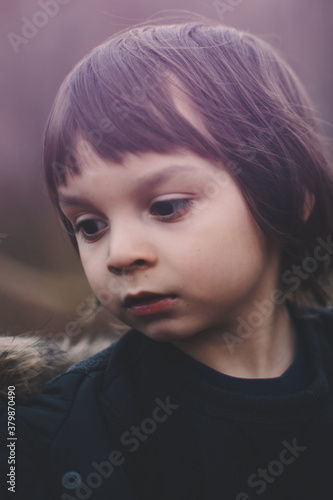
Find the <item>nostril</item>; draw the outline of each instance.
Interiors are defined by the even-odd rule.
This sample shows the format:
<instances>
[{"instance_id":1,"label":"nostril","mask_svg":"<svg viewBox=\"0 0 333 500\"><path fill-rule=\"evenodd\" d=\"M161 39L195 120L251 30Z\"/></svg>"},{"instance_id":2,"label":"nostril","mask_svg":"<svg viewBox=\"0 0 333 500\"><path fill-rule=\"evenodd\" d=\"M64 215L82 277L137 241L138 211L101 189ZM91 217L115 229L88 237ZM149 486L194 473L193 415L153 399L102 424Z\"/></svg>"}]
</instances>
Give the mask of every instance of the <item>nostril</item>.
<instances>
[{"instance_id":1,"label":"nostril","mask_svg":"<svg viewBox=\"0 0 333 500\"><path fill-rule=\"evenodd\" d=\"M108 267L109 271L116 276L118 276L122 275L123 271L122 269L115 267L111 265L109 266Z\"/></svg>"},{"instance_id":2,"label":"nostril","mask_svg":"<svg viewBox=\"0 0 333 500\"><path fill-rule=\"evenodd\" d=\"M149 264L143 259L138 259L132 263L127 266L119 267L114 266L110 265L108 267L109 271L115 275L115 276L119 276L132 272L137 267L142 268L147 266Z\"/></svg>"},{"instance_id":3,"label":"nostril","mask_svg":"<svg viewBox=\"0 0 333 500\"><path fill-rule=\"evenodd\" d=\"M141 267L147 264L146 263L143 259L139 259L133 263L134 267L136 265Z\"/></svg>"}]
</instances>

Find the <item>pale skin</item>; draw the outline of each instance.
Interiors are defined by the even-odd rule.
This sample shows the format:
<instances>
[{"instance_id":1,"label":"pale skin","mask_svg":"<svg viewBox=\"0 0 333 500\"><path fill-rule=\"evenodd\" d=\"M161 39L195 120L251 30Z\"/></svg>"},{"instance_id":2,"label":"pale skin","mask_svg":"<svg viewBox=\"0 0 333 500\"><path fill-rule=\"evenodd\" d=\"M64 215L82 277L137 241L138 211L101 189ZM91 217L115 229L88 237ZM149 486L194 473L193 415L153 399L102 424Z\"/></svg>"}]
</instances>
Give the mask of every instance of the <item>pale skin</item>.
<instances>
[{"instance_id":1,"label":"pale skin","mask_svg":"<svg viewBox=\"0 0 333 500\"><path fill-rule=\"evenodd\" d=\"M62 210L77 230L77 238L82 264L89 282L96 295L117 318L154 340L171 342L190 356L218 371L235 377L250 378L268 378L280 376L292 363L295 353L295 335L285 304L275 305L272 313L263 318L262 324L230 351L223 334L237 335L238 316L246 320L254 309L254 301L263 301L278 287L280 252L277 246L267 241L254 219L234 178L223 170L223 166L201 158L188 151L171 154L146 153L138 155L128 154L121 165L102 159L90 150L81 159L81 174L74 177L68 177L67 185L58 189ZM127 294L136 294L142 291L152 292L174 297L170 306L159 313L137 316L123 304Z\"/></svg>"}]
</instances>

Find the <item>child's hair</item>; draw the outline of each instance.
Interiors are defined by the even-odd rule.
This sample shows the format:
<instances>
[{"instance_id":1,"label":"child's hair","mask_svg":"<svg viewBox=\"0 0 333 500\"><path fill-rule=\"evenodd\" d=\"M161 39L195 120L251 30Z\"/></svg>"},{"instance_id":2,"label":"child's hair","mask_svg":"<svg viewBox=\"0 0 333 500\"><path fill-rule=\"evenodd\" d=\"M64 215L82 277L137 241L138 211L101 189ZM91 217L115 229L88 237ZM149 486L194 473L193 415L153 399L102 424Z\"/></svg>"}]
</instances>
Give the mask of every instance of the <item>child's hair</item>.
<instances>
[{"instance_id":1,"label":"child's hair","mask_svg":"<svg viewBox=\"0 0 333 500\"><path fill-rule=\"evenodd\" d=\"M333 180L307 95L294 73L271 47L256 37L207 20L168 24L139 26L115 35L94 50L77 65L66 79L59 91L46 128L44 156L44 169L47 187L66 228L71 232L72 227L59 208L57 190L66 180L67 176L79 174L80 158L89 152L78 141L83 138L100 157L121 163L127 153L153 152L166 153L187 150L202 157L220 161L237 182L258 225L268 237L279 242L282 248L281 277L295 265L312 262L319 238L326 240L333 232ZM325 258L317 259L307 278L301 280L300 290L309 290L320 304L325 304L327 296L318 279L332 267L332 260L328 254ZM177 108L173 95L175 85L186 94L205 127L203 131L187 120ZM314 203L309 218L304 217L306 205L310 208ZM71 239L77 248L74 235Z\"/></svg>"}]
</instances>

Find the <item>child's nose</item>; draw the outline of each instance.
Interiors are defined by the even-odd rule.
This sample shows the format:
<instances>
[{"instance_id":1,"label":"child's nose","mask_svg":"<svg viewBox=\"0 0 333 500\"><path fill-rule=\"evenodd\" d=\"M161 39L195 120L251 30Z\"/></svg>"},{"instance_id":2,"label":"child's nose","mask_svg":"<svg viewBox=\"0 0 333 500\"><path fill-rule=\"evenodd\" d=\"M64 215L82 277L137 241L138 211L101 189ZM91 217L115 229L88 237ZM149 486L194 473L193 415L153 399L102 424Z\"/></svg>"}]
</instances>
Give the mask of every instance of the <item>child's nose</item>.
<instances>
[{"instance_id":1,"label":"child's nose","mask_svg":"<svg viewBox=\"0 0 333 500\"><path fill-rule=\"evenodd\" d=\"M154 266L157 261L157 256L156 249L146 233L138 228L128 227L124 225L117 230L114 227L111 231L107 262L107 267L109 271L115 274L119 274L125 272L133 272L139 268L144 269Z\"/></svg>"}]
</instances>

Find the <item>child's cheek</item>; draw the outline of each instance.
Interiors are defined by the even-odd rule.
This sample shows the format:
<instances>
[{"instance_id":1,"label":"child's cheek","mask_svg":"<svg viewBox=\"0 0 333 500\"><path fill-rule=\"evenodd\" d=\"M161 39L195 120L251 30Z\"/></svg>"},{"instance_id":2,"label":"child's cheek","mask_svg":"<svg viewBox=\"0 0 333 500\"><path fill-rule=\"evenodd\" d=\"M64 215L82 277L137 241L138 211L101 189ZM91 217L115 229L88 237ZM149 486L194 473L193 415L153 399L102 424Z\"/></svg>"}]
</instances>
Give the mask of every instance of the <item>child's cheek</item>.
<instances>
[{"instance_id":1,"label":"child's cheek","mask_svg":"<svg viewBox=\"0 0 333 500\"><path fill-rule=\"evenodd\" d=\"M95 294L98 290L103 284L103 280L105 280L105 273L103 273L102 263L98 256L94 256L92 252L86 251L84 250L80 252L81 261L86 277Z\"/></svg>"}]
</instances>

